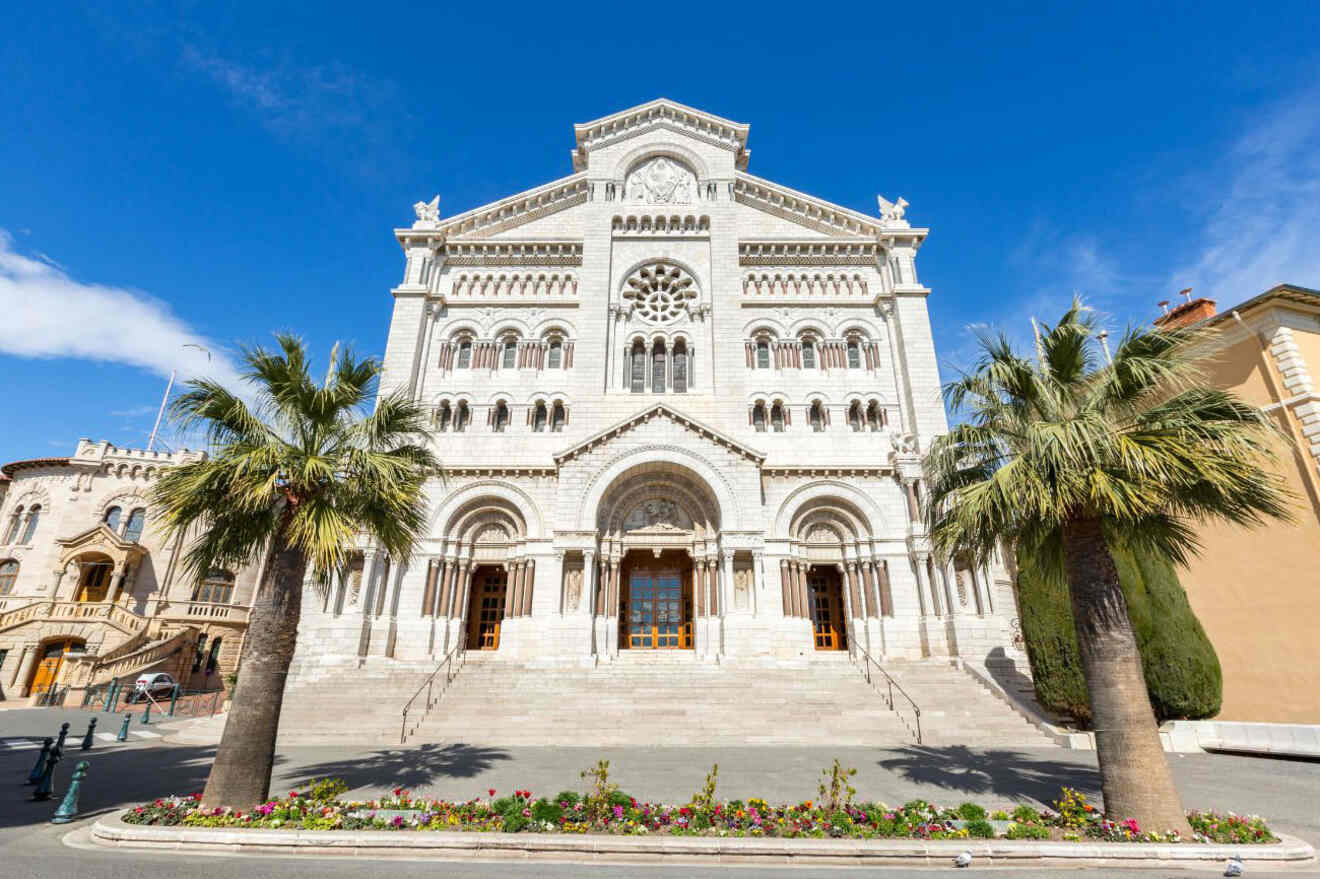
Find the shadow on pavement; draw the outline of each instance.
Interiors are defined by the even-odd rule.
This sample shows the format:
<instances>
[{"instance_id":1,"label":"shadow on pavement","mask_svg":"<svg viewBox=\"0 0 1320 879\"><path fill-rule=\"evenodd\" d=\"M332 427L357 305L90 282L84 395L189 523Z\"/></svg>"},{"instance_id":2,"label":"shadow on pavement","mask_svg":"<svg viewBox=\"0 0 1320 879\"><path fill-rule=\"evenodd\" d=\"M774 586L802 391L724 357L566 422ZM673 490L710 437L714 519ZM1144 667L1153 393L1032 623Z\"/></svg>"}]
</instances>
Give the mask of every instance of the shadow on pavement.
<instances>
[{"instance_id":1,"label":"shadow on pavement","mask_svg":"<svg viewBox=\"0 0 1320 879\"><path fill-rule=\"evenodd\" d=\"M79 812L82 817L140 803L171 794L184 795L201 791L214 759L215 746L190 747L100 747L84 752L75 747L68 749L56 769L53 798L37 803L30 799L34 787L23 784L37 757L37 751L23 751L7 755L0 763L0 772L7 776L8 786L0 800L0 828L47 823L67 791L74 768L80 760L88 760L89 769L80 791Z\"/></svg>"},{"instance_id":2,"label":"shadow on pavement","mask_svg":"<svg viewBox=\"0 0 1320 879\"><path fill-rule=\"evenodd\" d=\"M895 757L878 761L878 765L910 781L968 794L989 794L1012 799L1029 799L1048 805L1059 796L1060 788L1066 785L1091 795L1099 794L1100 778L1096 768L1070 761L1049 759L1040 755L1004 749L974 749L956 746L912 746L891 750Z\"/></svg>"},{"instance_id":3,"label":"shadow on pavement","mask_svg":"<svg viewBox=\"0 0 1320 879\"><path fill-rule=\"evenodd\" d=\"M472 778L491 768L497 762L511 759L510 753L502 749L455 743L447 745L427 744L412 748L379 750L341 760L323 762L299 767L300 776L305 780L323 777L342 778L350 788L374 787L419 789L440 778Z\"/></svg>"}]
</instances>

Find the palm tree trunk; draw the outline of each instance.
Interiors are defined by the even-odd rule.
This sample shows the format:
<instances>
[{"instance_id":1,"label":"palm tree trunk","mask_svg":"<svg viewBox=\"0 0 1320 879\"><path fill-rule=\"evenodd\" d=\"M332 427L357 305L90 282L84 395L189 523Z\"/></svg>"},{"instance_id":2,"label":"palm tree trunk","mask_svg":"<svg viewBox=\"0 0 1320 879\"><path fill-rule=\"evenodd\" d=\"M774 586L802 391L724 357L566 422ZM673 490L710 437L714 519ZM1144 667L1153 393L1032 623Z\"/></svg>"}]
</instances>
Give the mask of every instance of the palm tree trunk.
<instances>
[{"instance_id":1,"label":"palm tree trunk","mask_svg":"<svg viewBox=\"0 0 1320 879\"><path fill-rule=\"evenodd\" d=\"M306 564L302 551L284 545L284 527L280 527L273 550L258 585L239 666L240 678L201 802L207 806L246 810L267 801L287 673L294 653Z\"/></svg>"},{"instance_id":2,"label":"palm tree trunk","mask_svg":"<svg viewBox=\"0 0 1320 879\"><path fill-rule=\"evenodd\" d=\"M1185 840L1193 837L1162 748L1141 665L1140 656L1117 573L1098 518L1076 518L1064 525L1063 537L1072 610L1093 719L1105 811L1113 820L1135 819L1141 830L1163 833L1176 829Z\"/></svg>"}]
</instances>

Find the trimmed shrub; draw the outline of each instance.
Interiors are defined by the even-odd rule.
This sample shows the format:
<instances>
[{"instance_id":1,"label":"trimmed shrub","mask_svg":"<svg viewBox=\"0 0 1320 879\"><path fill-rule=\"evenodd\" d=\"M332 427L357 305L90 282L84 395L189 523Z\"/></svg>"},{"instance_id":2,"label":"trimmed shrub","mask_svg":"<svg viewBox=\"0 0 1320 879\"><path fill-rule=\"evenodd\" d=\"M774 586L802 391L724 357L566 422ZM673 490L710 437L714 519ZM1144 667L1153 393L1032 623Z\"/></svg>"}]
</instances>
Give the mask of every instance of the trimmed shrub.
<instances>
[{"instance_id":1,"label":"trimmed shrub","mask_svg":"<svg viewBox=\"0 0 1320 879\"><path fill-rule=\"evenodd\" d=\"M965 802L957 808L957 813L962 820L973 821L982 820L986 818L986 810L981 806L977 804L969 802Z\"/></svg>"},{"instance_id":2,"label":"trimmed shrub","mask_svg":"<svg viewBox=\"0 0 1320 879\"><path fill-rule=\"evenodd\" d=\"M554 799L556 803L566 804L570 808L576 805L580 800L580 794L570 790L565 790L556 795Z\"/></svg>"},{"instance_id":3,"label":"trimmed shrub","mask_svg":"<svg viewBox=\"0 0 1320 879\"><path fill-rule=\"evenodd\" d=\"M1009 826L1005 835L1005 839L1016 840L1042 840L1049 839L1050 835L1049 828L1039 825L1014 823Z\"/></svg>"},{"instance_id":4,"label":"trimmed shrub","mask_svg":"<svg viewBox=\"0 0 1320 879\"><path fill-rule=\"evenodd\" d=\"M1222 701L1222 674L1216 653L1189 604L1171 562L1148 552L1111 548L1142 659L1143 672L1156 719L1201 719L1217 715ZM1030 551L1018 550L1020 620L1039 703L1048 710L1073 717L1084 728L1092 723L1066 582L1035 559Z\"/></svg>"},{"instance_id":5,"label":"trimmed shrub","mask_svg":"<svg viewBox=\"0 0 1320 879\"><path fill-rule=\"evenodd\" d=\"M987 839L995 837L995 832L993 827L987 820L970 820L966 826L969 837Z\"/></svg>"}]
</instances>

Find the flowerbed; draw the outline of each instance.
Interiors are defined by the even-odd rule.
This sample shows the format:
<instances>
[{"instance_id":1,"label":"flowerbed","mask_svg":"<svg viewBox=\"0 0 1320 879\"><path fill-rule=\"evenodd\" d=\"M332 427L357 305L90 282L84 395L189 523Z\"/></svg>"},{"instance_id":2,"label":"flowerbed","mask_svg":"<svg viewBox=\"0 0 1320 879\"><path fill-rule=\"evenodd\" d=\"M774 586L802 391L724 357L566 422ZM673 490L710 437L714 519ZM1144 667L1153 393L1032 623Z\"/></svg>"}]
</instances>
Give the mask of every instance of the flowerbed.
<instances>
[{"instance_id":1,"label":"flowerbed","mask_svg":"<svg viewBox=\"0 0 1320 879\"><path fill-rule=\"evenodd\" d=\"M199 795L163 798L127 811L122 820L131 824L168 826L321 830L444 831L743 837L761 838L946 839L993 838L1061 841L1267 843L1278 841L1261 817L1194 811L1187 813L1195 839L1141 829L1133 820L1109 820L1077 793L1066 788L1052 811L1019 804L1014 809L989 811L972 802L950 809L917 799L896 807L874 802L853 802L851 793L825 791L821 799L773 805L761 799L715 800L713 781L686 806L644 802L603 783L584 795L566 790L553 797L538 797L524 789L502 797L492 788L486 796L458 802L416 797L401 787L385 798L358 802L343 799L345 784L327 779L247 811L201 808Z\"/></svg>"}]
</instances>

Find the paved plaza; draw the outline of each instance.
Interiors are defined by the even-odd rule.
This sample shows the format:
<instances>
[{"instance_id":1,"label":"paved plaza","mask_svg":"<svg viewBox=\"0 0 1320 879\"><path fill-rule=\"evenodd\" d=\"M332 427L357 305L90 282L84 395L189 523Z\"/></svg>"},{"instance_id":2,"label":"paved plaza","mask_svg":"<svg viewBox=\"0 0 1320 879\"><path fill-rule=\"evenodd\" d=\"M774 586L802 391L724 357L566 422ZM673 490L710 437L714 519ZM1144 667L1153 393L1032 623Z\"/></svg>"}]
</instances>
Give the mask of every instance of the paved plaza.
<instances>
[{"instance_id":1,"label":"paved plaza","mask_svg":"<svg viewBox=\"0 0 1320 879\"><path fill-rule=\"evenodd\" d=\"M588 748L488 747L475 743L394 748L329 746L282 749L276 765L274 791L287 791L316 776L340 776L363 797L399 786L441 797L462 798L525 787L540 795L582 786L578 772L603 757L624 791L652 799L685 801L699 788L712 763L720 763L719 794L729 797L763 796L773 801L814 798L820 771L835 758L859 771L854 781L860 798L897 803L916 797L949 804L971 799L988 805L1018 801L1049 802L1064 784L1098 795L1098 778L1091 754L1054 749L974 749L962 747L812 748ZM0 797L0 853L4 876L93 879L144 875L183 875L184 854L115 852L82 846L88 819L160 795L201 790L214 752L213 724L186 722L154 727L164 738L112 745L98 743L89 753L72 750L60 768L58 791L64 790L73 762L86 758L91 766L81 801L82 821L62 828L47 823L56 803L31 803L22 779L34 759L34 750L0 749L0 771L11 780L8 796ZM1320 763L1270 760L1224 755L1176 755L1170 758L1187 806L1265 814L1275 829L1320 845ZM391 862L393 876L630 876L834 876L838 869L588 867L580 865L454 864ZM361 876L362 862L313 859L229 858L211 856L201 865L207 876ZM40 709L0 711L0 741L13 742L55 731L63 720L71 722L71 741L85 730L89 712ZM1282 870L1277 875L1320 875L1320 866ZM1025 871L1014 867L1013 874L1064 875L1064 870ZM929 870L904 868L886 872L900 876ZM1165 868L1136 875L1188 874ZM1096 875L1118 875L1112 868L1096 871ZM1273 874L1252 870L1252 877Z\"/></svg>"}]
</instances>

